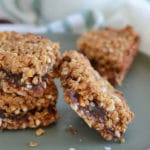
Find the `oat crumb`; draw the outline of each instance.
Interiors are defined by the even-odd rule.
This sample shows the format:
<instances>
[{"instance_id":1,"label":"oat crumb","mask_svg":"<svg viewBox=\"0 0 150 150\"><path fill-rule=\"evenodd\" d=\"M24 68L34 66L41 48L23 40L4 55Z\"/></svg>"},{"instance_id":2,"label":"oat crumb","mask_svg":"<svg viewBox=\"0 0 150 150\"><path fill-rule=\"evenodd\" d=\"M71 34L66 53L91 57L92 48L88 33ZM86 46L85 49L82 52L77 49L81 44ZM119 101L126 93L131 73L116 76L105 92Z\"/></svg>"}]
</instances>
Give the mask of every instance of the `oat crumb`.
<instances>
[{"instance_id":1,"label":"oat crumb","mask_svg":"<svg viewBox=\"0 0 150 150\"><path fill-rule=\"evenodd\" d=\"M43 135L45 132L42 128L38 128L35 133L36 133L37 136Z\"/></svg>"},{"instance_id":2,"label":"oat crumb","mask_svg":"<svg viewBox=\"0 0 150 150\"><path fill-rule=\"evenodd\" d=\"M121 144L124 144L125 143L125 139L123 138L120 140Z\"/></svg>"},{"instance_id":3,"label":"oat crumb","mask_svg":"<svg viewBox=\"0 0 150 150\"><path fill-rule=\"evenodd\" d=\"M29 147L37 147L38 145L38 143L34 141L32 141L29 143Z\"/></svg>"},{"instance_id":4,"label":"oat crumb","mask_svg":"<svg viewBox=\"0 0 150 150\"><path fill-rule=\"evenodd\" d=\"M78 130L72 127L68 127L70 128L66 128L65 131L71 133L72 135L76 135L78 132Z\"/></svg>"}]
</instances>

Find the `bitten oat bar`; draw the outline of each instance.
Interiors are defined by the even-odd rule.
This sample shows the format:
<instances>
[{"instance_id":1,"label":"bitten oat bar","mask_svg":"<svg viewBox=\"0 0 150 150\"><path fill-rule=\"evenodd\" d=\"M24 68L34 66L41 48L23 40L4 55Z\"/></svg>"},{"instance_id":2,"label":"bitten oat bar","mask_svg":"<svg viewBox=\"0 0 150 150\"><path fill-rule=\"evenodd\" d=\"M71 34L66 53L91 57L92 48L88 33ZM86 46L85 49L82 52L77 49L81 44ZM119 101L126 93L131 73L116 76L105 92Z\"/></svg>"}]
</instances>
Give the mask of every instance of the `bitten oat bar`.
<instances>
[{"instance_id":1,"label":"bitten oat bar","mask_svg":"<svg viewBox=\"0 0 150 150\"><path fill-rule=\"evenodd\" d=\"M119 30L117 30L109 28L105 28L100 30L96 30L90 31L84 34L79 38L77 43L78 47L82 53L88 57L90 61L93 66L101 75L107 79L113 84L118 84L120 85L131 65L137 52L138 46L139 37L138 36L135 32L132 27L128 26L126 28Z\"/></svg>"},{"instance_id":2,"label":"bitten oat bar","mask_svg":"<svg viewBox=\"0 0 150 150\"><path fill-rule=\"evenodd\" d=\"M127 128L127 126L132 120L135 113L131 112L121 92L115 89L103 78L92 68L88 60L81 54L75 51L64 52L60 65L60 75L61 81L64 91L64 99L71 107L88 125L88 126L96 129L104 139L109 140L115 139L122 140L124 134Z\"/></svg>"}]
</instances>

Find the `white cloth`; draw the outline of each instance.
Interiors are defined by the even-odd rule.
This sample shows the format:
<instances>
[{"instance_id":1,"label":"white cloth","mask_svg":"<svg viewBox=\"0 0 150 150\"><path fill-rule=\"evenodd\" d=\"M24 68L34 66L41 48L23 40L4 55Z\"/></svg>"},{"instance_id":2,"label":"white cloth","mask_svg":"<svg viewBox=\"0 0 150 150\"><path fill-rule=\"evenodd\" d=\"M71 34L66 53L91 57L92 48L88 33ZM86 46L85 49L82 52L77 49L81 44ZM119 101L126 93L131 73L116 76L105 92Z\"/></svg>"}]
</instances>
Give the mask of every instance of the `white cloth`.
<instances>
[{"instance_id":1,"label":"white cloth","mask_svg":"<svg viewBox=\"0 0 150 150\"><path fill-rule=\"evenodd\" d=\"M107 25L112 27L119 28L124 26L128 24L132 25L139 34L141 39L140 46L140 51L141 51L146 54L150 56L150 2L146 1L136 0L129 0L125 2L119 9L115 11L111 17L107 20Z\"/></svg>"}]
</instances>

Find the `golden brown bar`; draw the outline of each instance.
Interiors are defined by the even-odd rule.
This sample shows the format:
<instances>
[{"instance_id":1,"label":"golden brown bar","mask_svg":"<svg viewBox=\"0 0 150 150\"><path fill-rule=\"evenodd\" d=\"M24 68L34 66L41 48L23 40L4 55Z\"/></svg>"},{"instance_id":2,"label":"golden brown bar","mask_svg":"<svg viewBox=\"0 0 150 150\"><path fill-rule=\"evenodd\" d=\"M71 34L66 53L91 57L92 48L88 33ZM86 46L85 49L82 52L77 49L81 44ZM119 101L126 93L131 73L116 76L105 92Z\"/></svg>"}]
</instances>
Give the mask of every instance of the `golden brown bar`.
<instances>
[{"instance_id":1,"label":"golden brown bar","mask_svg":"<svg viewBox=\"0 0 150 150\"><path fill-rule=\"evenodd\" d=\"M21 34L14 32L0 32L0 129L11 129L32 128L40 126L45 126L50 124L58 119L58 115L56 109L56 103L58 94L57 89L55 85L54 80L58 75L56 68L60 58L59 48L59 44L51 41L41 36L29 33L25 34Z\"/></svg>"},{"instance_id":2,"label":"golden brown bar","mask_svg":"<svg viewBox=\"0 0 150 150\"><path fill-rule=\"evenodd\" d=\"M0 130L7 129L12 129L10 130L18 129L35 128L43 126L47 126L53 123L58 120L59 116L58 115L55 107L47 107L49 108L44 108L40 110L37 110L35 109L26 113L27 114L12 115L8 115L6 116L1 114L0 123Z\"/></svg>"},{"instance_id":3,"label":"golden brown bar","mask_svg":"<svg viewBox=\"0 0 150 150\"><path fill-rule=\"evenodd\" d=\"M90 128L95 128L104 139L109 140L116 139L121 141L126 130L128 125L132 120L134 116L134 113L130 111L130 109L127 104L121 92L113 88L110 83L99 75L97 71L95 71L88 60L81 54L76 51L70 51L64 53L60 64L60 74L61 82L63 87L64 95L64 99L79 116L87 123Z\"/></svg>"},{"instance_id":4,"label":"golden brown bar","mask_svg":"<svg viewBox=\"0 0 150 150\"><path fill-rule=\"evenodd\" d=\"M126 74L132 64L138 49L139 37L136 32L135 32L131 26L128 26L124 28L119 30L110 28L106 28L97 30L93 30L88 32L84 34L79 38L77 43L78 47L82 53L88 57L93 67L104 77L109 80L112 84L116 85L120 85Z\"/></svg>"},{"instance_id":5,"label":"golden brown bar","mask_svg":"<svg viewBox=\"0 0 150 150\"><path fill-rule=\"evenodd\" d=\"M39 92L39 97L35 96L37 97L27 94L23 95L21 91L16 92L12 93L7 93L0 91L0 111L3 111L7 113L8 114L19 114L23 112L23 113L27 113L29 111L33 109L37 109L49 107L49 105L55 107L58 95L58 92L53 80L48 85L46 89L43 90L43 93L41 97L40 94L40 87L35 87L34 91L36 91L37 96Z\"/></svg>"}]
</instances>

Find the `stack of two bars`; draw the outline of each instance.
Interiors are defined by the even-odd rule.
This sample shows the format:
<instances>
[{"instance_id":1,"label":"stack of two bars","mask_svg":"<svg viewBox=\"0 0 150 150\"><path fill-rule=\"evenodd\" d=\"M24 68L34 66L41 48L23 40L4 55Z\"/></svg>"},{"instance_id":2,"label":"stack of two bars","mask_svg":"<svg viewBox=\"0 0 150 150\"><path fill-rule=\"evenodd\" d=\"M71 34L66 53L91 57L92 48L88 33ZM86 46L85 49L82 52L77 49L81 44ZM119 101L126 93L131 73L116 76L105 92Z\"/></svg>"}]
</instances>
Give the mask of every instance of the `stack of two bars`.
<instances>
[{"instance_id":1,"label":"stack of two bars","mask_svg":"<svg viewBox=\"0 0 150 150\"><path fill-rule=\"evenodd\" d=\"M21 129L29 127L32 128L49 125L58 119L58 117L56 109L57 89L53 80L57 75L54 69L59 58L59 54L58 49L59 47L57 43L53 43L50 41L39 36L31 34L27 34L21 35L17 33L13 32L2 32L0 35L0 129Z\"/></svg>"}]
</instances>

